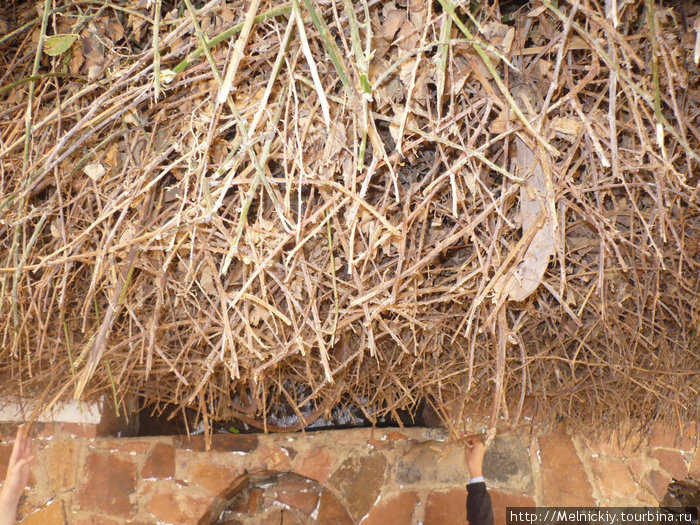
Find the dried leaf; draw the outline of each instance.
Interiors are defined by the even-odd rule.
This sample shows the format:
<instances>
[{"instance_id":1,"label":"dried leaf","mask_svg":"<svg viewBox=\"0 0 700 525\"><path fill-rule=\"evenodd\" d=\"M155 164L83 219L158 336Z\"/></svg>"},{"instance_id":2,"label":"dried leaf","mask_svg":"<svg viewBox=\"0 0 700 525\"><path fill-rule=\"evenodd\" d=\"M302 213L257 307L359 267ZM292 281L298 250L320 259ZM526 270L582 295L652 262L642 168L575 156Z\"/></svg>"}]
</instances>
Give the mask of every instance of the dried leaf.
<instances>
[{"instance_id":1,"label":"dried leaf","mask_svg":"<svg viewBox=\"0 0 700 525\"><path fill-rule=\"evenodd\" d=\"M95 80L99 78L103 68L99 65L93 65L88 68L88 79L92 81L93 80Z\"/></svg>"},{"instance_id":2,"label":"dried leaf","mask_svg":"<svg viewBox=\"0 0 700 525\"><path fill-rule=\"evenodd\" d=\"M56 238L60 238L61 236L61 232L59 227L60 225L58 218L55 218L50 224L50 229L52 237Z\"/></svg>"},{"instance_id":3,"label":"dried leaf","mask_svg":"<svg viewBox=\"0 0 700 525\"><path fill-rule=\"evenodd\" d=\"M91 179L96 182L100 180L104 176L106 172L105 168L100 163L88 164L84 169L84 173Z\"/></svg>"},{"instance_id":4,"label":"dried leaf","mask_svg":"<svg viewBox=\"0 0 700 525\"><path fill-rule=\"evenodd\" d=\"M214 281L213 273L209 265L205 265L201 272L199 280L200 284L206 293L210 295L216 295L217 291Z\"/></svg>"},{"instance_id":5,"label":"dried leaf","mask_svg":"<svg viewBox=\"0 0 700 525\"><path fill-rule=\"evenodd\" d=\"M505 55L509 54L516 30L511 26L506 25L499 22L489 22L483 26L483 33L484 37L489 44L498 47ZM493 59L497 60L497 56L493 55Z\"/></svg>"},{"instance_id":6,"label":"dried leaf","mask_svg":"<svg viewBox=\"0 0 700 525\"><path fill-rule=\"evenodd\" d=\"M489 132L493 134L498 135L505 132L507 128L507 123L506 119L505 112L501 112L489 125Z\"/></svg>"},{"instance_id":7,"label":"dried leaf","mask_svg":"<svg viewBox=\"0 0 700 525\"><path fill-rule=\"evenodd\" d=\"M537 163L528 179L520 189L520 210L523 236L532 234L531 229L537 228L521 260L515 264L511 269L498 280L494 288L499 296L506 292L512 301L522 301L535 291L540 284L545 271L555 250L554 235L552 224L546 217L539 227L537 226L541 214L547 214L546 200L547 196L546 182L541 164L536 158L535 154L522 139L516 138L516 145L517 158L521 176L527 174L533 164Z\"/></svg>"},{"instance_id":8,"label":"dried leaf","mask_svg":"<svg viewBox=\"0 0 700 525\"><path fill-rule=\"evenodd\" d=\"M161 70L161 79L164 84L168 84L172 82L176 77L176 74L171 70L166 68Z\"/></svg>"},{"instance_id":9,"label":"dried leaf","mask_svg":"<svg viewBox=\"0 0 700 525\"><path fill-rule=\"evenodd\" d=\"M268 310L256 305L252 305L251 312L249 317L249 321L252 326L257 326L262 321L267 321L272 314Z\"/></svg>"},{"instance_id":10,"label":"dried leaf","mask_svg":"<svg viewBox=\"0 0 700 525\"><path fill-rule=\"evenodd\" d=\"M77 74L80 70L85 61L85 60L81 46L77 46L75 50L73 50L71 58L68 65L69 72L72 74Z\"/></svg>"},{"instance_id":11,"label":"dried leaf","mask_svg":"<svg viewBox=\"0 0 700 525\"><path fill-rule=\"evenodd\" d=\"M387 41L392 42L396 33L405 21L407 18L405 10L389 9L387 12L384 22L382 23L381 34Z\"/></svg>"},{"instance_id":12,"label":"dried leaf","mask_svg":"<svg viewBox=\"0 0 700 525\"><path fill-rule=\"evenodd\" d=\"M413 51L418 45L420 38L419 33L411 22L407 20L402 25L396 39L399 40L398 44L399 48L405 51Z\"/></svg>"},{"instance_id":13,"label":"dried leaf","mask_svg":"<svg viewBox=\"0 0 700 525\"><path fill-rule=\"evenodd\" d=\"M235 14L225 1L221 2L222 8L221 14L223 19L224 23L228 25L233 23L235 19Z\"/></svg>"},{"instance_id":14,"label":"dried leaf","mask_svg":"<svg viewBox=\"0 0 700 525\"><path fill-rule=\"evenodd\" d=\"M561 134L566 135L568 139L572 139L577 136L580 132L583 124L580 120L568 117L556 117L551 122L551 126L552 135L557 134Z\"/></svg>"},{"instance_id":15,"label":"dried leaf","mask_svg":"<svg viewBox=\"0 0 700 525\"><path fill-rule=\"evenodd\" d=\"M547 6L545 5L541 5L537 7L528 12L527 16L531 18L534 18L538 16L544 12L547 8Z\"/></svg>"}]
</instances>

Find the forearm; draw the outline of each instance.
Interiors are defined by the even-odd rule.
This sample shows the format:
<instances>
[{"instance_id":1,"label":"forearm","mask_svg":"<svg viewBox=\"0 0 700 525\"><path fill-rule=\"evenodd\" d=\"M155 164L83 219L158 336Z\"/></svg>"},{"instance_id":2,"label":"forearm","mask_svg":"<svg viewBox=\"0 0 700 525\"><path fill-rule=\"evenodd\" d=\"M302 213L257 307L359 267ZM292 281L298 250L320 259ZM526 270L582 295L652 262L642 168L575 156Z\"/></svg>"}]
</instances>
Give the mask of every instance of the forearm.
<instances>
[{"instance_id":1,"label":"forearm","mask_svg":"<svg viewBox=\"0 0 700 525\"><path fill-rule=\"evenodd\" d=\"M471 479L484 476L483 475L481 465L476 465L478 466L469 466L470 479Z\"/></svg>"},{"instance_id":2,"label":"forearm","mask_svg":"<svg viewBox=\"0 0 700 525\"><path fill-rule=\"evenodd\" d=\"M18 499L12 498L3 492L0 492L0 525L15 525L17 512Z\"/></svg>"}]
</instances>

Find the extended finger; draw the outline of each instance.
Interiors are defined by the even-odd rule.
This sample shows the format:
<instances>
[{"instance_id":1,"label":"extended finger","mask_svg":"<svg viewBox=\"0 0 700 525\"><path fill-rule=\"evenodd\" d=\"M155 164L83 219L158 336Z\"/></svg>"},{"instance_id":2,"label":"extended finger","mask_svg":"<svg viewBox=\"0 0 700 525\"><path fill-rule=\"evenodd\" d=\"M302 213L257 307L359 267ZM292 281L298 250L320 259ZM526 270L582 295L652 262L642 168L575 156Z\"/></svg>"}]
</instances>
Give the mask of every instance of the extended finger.
<instances>
[{"instance_id":1,"label":"extended finger","mask_svg":"<svg viewBox=\"0 0 700 525\"><path fill-rule=\"evenodd\" d=\"M15 466L18 470L20 470L25 466L30 465L34 458L33 454L32 456L28 456L18 460Z\"/></svg>"},{"instance_id":2,"label":"extended finger","mask_svg":"<svg viewBox=\"0 0 700 525\"><path fill-rule=\"evenodd\" d=\"M11 455L9 464L11 465L15 463L23 455L25 430L22 425L18 428Z\"/></svg>"},{"instance_id":3,"label":"extended finger","mask_svg":"<svg viewBox=\"0 0 700 525\"><path fill-rule=\"evenodd\" d=\"M31 437L29 437L28 433L24 435L23 452L23 457L32 455L33 450L32 441Z\"/></svg>"}]
</instances>

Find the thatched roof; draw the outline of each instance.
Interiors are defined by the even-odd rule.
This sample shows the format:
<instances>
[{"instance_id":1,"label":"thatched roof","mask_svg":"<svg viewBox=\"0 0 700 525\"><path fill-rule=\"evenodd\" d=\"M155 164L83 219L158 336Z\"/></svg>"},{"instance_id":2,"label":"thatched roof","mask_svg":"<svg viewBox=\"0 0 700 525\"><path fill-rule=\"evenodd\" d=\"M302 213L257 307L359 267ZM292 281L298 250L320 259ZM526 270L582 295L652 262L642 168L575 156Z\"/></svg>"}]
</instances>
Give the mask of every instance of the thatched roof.
<instances>
[{"instance_id":1,"label":"thatched roof","mask_svg":"<svg viewBox=\"0 0 700 525\"><path fill-rule=\"evenodd\" d=\"M444 414L482 407L516 425L525 403L541 417L601 427L628 416L644 424L660 416L680 422L699 419L700 327L700 121L698 5L659 6L656 2L536 2L526 6L440 1L312 0L190 3L185 1L47 2L38 11L33 2L11 2L0 21L0 375L3 394L34 394L43 399L144 396L148 401L195 408L204 420L235 417L263 427L263 415L284 403L311 419L337 406L353 402L374 417L427 397Z\"/></svg>"}]
</instances>

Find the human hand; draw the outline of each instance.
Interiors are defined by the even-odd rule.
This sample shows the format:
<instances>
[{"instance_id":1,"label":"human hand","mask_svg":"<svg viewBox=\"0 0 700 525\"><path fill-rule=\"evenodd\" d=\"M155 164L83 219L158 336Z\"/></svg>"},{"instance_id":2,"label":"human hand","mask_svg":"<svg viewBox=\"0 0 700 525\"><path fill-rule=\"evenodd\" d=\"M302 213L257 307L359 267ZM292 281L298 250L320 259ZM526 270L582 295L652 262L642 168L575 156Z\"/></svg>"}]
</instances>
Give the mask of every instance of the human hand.
<instances>
[{"instance_id":1,"label":"human hand","mask_svg":"<svg viewBox=\"0 0 700 525\"><path fill-rule=\"evenodd\" d=\"M10 459L8 464L6 477L0 493L0 502L3 511L8 512L13 508L15 514L18 502L23 493L29 479L31 471L31 461L33 460L31 439L28 435L27 427L21 426L18 430Z\"/></svg>"},{"instance_id":2,"label":"human hand","mask_svg":"<svg viewBox=\"0 0 700 525\"><path fill-rule=\"evenodd\" d=\"M465 459L472 479L478 477L483 476L482 469L483 458L485 453L486 448L483 442L479 438L474 438L467 441L467 446L465 449Z\"/></svg>"}]
</instances>

